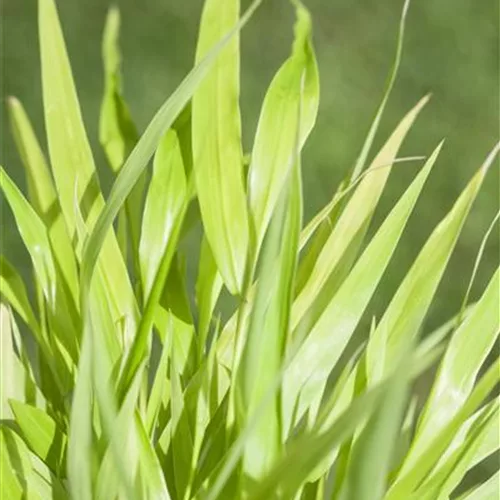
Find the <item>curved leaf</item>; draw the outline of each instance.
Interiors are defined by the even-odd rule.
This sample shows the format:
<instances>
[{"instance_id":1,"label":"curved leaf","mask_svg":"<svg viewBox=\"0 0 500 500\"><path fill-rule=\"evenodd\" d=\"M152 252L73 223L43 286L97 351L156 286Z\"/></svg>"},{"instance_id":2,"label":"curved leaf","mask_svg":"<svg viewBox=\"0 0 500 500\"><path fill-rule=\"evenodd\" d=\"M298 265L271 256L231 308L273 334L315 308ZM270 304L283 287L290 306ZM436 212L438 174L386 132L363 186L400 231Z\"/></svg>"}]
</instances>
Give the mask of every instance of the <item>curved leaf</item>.
<instances>
[{"instance_id":1,"label":"curved leaf","mask_svg":"<svg viewBox=\"0 0 500 500\"><path fill-rule=\"evenodd\" d=\"M254 253L258 253L262 241L294 157L294 145L296 141L297 128L299 128L299 149L302 148L315 122L319 103L319 75L312 42L312 25L309 13L299 1L294 1L297 19L292 54L276 73L265 96L260 115L253 147L248 177L248 196L253 225L255 244ZM302 98L300 121L299 125L297 112L298 104Z\"/></svg>"},{"instance_id":2,"label":"curved leaf","mask_svg":"<svg viewBox=\"0 0 500 500\"><path fill-rule=\"evenodd\" d=\"M386 370L390 369L395 359L399 356L402 349L417 335L452 252L467 216L479 190L489 166L493 160L494 156L490 156L487 161L467 186L449 213L436 228L419 254L413 265L406 275L402 283L378 325L367 347L367 371L369 383L374 383L382 378Z\"/></svg>"},{"instance_id":3,"label":"curved leaf","mask_svg":"<svg viewBox=\"0 0 500 500\"><path fill-rule=\"evenodd\" d=\"M187 184L177 135L174 130L169 130L162 140L154 157L153 172L146 199L139 250L139 254L144 301L147 302L153 285L156 279L160 264L168 244L172 237L172 232L186 202L187 190Z\"/></svg>"},{"instance_id":4,"label":"curved leaf","mask_svg":"<svg viewBox=\"0 0 500 500\"><path fill-rule=\"evenodd\" d=\"M50 171L28 118L21 103L15 98L8 98L9 114L14 137L26 173L29 197L33 207L47 228L48 234L52 247L55 260L59 267L74 304L78 305L78 277L75 259L65 223L61 213L61 209Z\"/></svg>"},{"instance_id":5,"label":"curved leaf","mask_svg":"<svg viewBox=\"0 0 500 500\"><path fill-rule=\"evenodd\" d=\"M59 474L64 471L66 447L66 436L54 420L41 409L20 402L15 400L10 400L11 407L24 439L27 444L41 460L49 466L55 474Z\"/></svg>"},{"instance_id":6,"label":"curved leaf","mask_svg":"<svg viewBox=\"0 0 500 500\"><path fill-rule=\"evenodd\" d=\"M421 171L390 213L336 294L310 332L291 362L284 381L283 414L287 420L284 425L287 433L293 424L290 420L294 406L298 405L297 419L301 418L308 407L310 415L315 414L314 405L318 405L330 372L340 357L378 284L394 250L437 156L436 149Z\"/></svg>"},{"instance_id":7,"label":"curved leaf","mask_svg":"<svg viewBox=\"0 0 500 500\"><path fill-rule=\"evenodd\" d=\"M241 135L241 123L239 105L239 35L235 34L229 43L225 46L210 72L194 94L192 104L192 136L194 167L197 191L201 214L206 236L219 270L228 289L234 296L242 291L247 256L248 238L248 218L243 178ZM240 0L205 0L199 31L196 59L197 64L237 21L239 16Z\"/></svg>"}]
</instances>

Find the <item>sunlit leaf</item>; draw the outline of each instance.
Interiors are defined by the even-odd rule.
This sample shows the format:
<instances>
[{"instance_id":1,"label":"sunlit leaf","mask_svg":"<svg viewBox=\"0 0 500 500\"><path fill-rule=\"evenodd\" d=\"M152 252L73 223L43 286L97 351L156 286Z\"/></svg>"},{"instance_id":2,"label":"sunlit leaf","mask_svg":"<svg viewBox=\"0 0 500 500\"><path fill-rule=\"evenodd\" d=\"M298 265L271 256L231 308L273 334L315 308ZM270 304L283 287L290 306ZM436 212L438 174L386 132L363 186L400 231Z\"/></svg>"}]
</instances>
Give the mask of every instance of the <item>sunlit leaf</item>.
<instances>
[{"instance_id":1,"label":"sunlit leaf","mask_svg":"<svg viewBox=\"0 0 500 500\"><path fill-rule=\"evenodd\" d=\"M54 254L54 258L61 270L61 274L76 306L78 302L78 284L76 264L65 223L61 213L61 209L50 171L29 120L21 103L15 98L10 98L8 102L12 129L17 148L21 157L26 174L30 201L33 207L47 228L48 234Z\"/></svg>"},{"instance_id":2,"label":"sunlit leaf","mask_svg":"<svg viewBox=\"0 0 500 500\"><path fill-rule=\"evenodd\" d=\"M401 351L418 332L430 306L433 297L472 204L475 199L489 166L493 160L493 155L472 179L449 213L436 228L422 249L410 270L409 270L381 320L367 347L367 370L370 383L374 383L382 377L385 371L391 367L395 359L399 356Z\"/></svg>"},{"instance_id":3,"label":"sunlit leaf","mask_svg":"<svg viewBox=\"0 0 500 500\"><path fill-rule=\"evenodd\" d=\"M493 346L500 331L498 319L498 293L500 285L500 271L497 270L484 293L460 327L452 337L443 360L439 368L435 383L418 424L415 440L406 461L404 470L410 466L426 447L430 445L434 436L453 419L471 393L479 371Z\"/></svg>"},{"instance_id":4,"label":"sunlit leaf","mask_svg":"<svg viewBox=\"0 0 500 500\"><path fill-rule=\"evenodd\" d=\"M248 177L248 193L255 243L255 252L259 249L279 196L294 157L294 147L298 128L299 132L299 149L302 148L315 122L319 100L319 76L311 36L312 25L310 15L299 1L295 1L297 21L295 27L295 35L292 53L275 75L265 96L260 115L253 147ZM301 100L301 112L299 125L297 110L299 100Z\"/></svg>"},{"instance_id":5,"label":"sunlit leaf","mask_svg":"<svg viewBox=\"0 0 500 500\"><path fill-rule=\"evenodd\" d=\"M285 422L285 429L290 429L293 408L298 404L298 413L295 418L300 418L306 409L314 402L320 399L328 377L348 342L391 257L393 251L398 242L404 227L436 158L436 153L428 161L406 192L400 199L386 219L335 296L316 323L291 363L284 382L283 416L289 420Z\"/></svg>"},{"instance_id":6,"label":"sunlit leaf","mask_svg":"<svg viewBox=\"0 0 500 500\"><path fill-rule=\"evenodd\" d=\"M235 34L221 52L213 67L194 94L192 105L192 132L194 168L198 198L206 236L219 270L226 285L233 295L242 292L248 248L248 215L243 180L241 129L239 106L239 35ZM238 20L240 0L205 0L199 31L196 55L196 63L200 62Z\"/></svg>"}]
</instances>

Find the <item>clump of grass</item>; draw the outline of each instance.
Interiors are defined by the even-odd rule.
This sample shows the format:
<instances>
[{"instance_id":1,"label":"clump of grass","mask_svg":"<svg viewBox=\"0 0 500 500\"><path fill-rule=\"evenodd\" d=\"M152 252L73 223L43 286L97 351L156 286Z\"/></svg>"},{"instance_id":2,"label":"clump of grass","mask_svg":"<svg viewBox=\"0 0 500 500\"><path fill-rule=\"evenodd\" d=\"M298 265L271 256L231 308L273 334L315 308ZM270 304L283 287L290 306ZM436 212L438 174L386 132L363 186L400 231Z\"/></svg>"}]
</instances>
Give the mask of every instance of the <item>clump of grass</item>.
<instances>
[{"instance_id":1,"label":"clump of grass","mask_svg":"<svg viewBox=\"0 0 500 500\"><path fill-rule=\"evenodd\" d=\"M396 59L386 93L355 166L328 205L303 227L301 150L315 122L319 99L319 76L313 48L310 15L299 1L294 1L297 18L292 51L271 82L263 103L246 176L239 113L239 32L260 2L255 1L239 21L239 0L205 0L194 68L139 135L120 91L119 11L111 9L104 34L105 91L101 109L100 140L116 179L107 201L103 197L82 119L54 0L38 1L43 92L49 158L47 162L19 100L8 101L12 127L29 183L27 199L2 169L0 184L32 261L35 309L17 270L2 256L0 269L2 365L1 485L3 498L147 499L316 499L369 500L446 499L455 494L466 473L498 449L499 400L494 391L500 379L499 357L485 363L498 337L498 269L480 298L435 332L422 332L424 320L464 223L499 147L493 150L423 246L386 310L376 318L362 346L352 346L353 335L368 307L442 147L442 142L426 156L416 176L369 241L365 241L368 227L398 155L399 147L428 100L426 96L409 111L368 166L371 147L399 65L407 1L404 6ZM203 233L195 291L186 284L182 239L200 221ZM412 398L412 381L436 362L439 366L428 398L421 403ZM494 498L499 472L459 498ZM217 304L224 287L235 297L237 305L228 322L220 322ZM152 157L152 175L145 173Z\"/></svg>"}]
</instances>

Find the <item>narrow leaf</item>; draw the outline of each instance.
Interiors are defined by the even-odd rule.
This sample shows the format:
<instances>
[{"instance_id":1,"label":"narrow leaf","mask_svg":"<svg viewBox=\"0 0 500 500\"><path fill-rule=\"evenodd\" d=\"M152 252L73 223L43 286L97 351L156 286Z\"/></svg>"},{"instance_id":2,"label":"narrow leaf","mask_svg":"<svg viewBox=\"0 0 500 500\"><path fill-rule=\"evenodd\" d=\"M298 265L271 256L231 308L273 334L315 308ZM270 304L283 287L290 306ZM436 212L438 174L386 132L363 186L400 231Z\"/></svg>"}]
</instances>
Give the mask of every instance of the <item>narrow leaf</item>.
<instances>
[{"instance_id":1,"label":"narrow leaf","mask_svg":"<svg viewBox=\"0 0 500 500\"><path fill-rule=\"evenodd\" d=\"M54 473L59 474L64 472L66 447L66 436L53 419L42 410L15 400L11 400L10 404L16 420L20 428L23 438L28 445L38 457L51 468Z\"/></svg>"},{"instance_id":2,"label":"narrow leaf","mask_svg":"<svg viewBox=\"0 0 500 500\"><path fill-rule=\"evenodd\" d=\"M248 219L243 179L241 136L241 121L239 107L239 35L235 34L221 52L214 66L195 92L192 103L192 132L194 167L198 197L205 233L219 270L226 285L232 294L242 293L248 245ZM201 20L195 62L200 62L238 20L240 0L205 0Z\"/></svg>"},{"instance_id":3,"label":"narrow leaf","mask_svg":"<svg viewBox=\"0 0 500 500\"><path fill-rule=\"evenodd\" d=\"M378 231L335 296L312 329L290 364L284 383L283 416L289 420L284 424L287 431L293 423L289 421L293 408L298 404L297 418L301 417L305 410L315 401L319 401L330 372L340 357L379 282L397 244L407 221L436 158L436 153L428 161L406 192L399 200Z\"/></svg>"},{"instance_id":4,"label":"narrow leaf","mask_svg":"<svg viewBox=\"0 0 500 500\"><path fill-rule=\"evenodd\" d=\"M9 114L14 137L26 173L29 196L33 207L47 228L54 255L54 259L59 266L63 278L74 304L78 304L78 279L75 259L65 223L61 213L61 209L50 171L29 120L21 103L15 98L9 98Z\"/></svg>"},{"instance_id":5,"label":"narrow leaf","mask_svg":"<svg viewBox=\"0 0 500 500\"><path fill-rule=\"evenodd\" d=\"M489 165L484 165L474 177L459 198L452 209L436 228L427 241L402 283L386 311L368 345L367 350L367 370L370 383L380 380L386 370L390 368L404 347L418 332L430 306L433 297L447 264L472 204L476 197Z\"/></svg>"},{"instance_id":6,"label":"narrow leaf","mask_svg":"<svg viewBox=\"0 0 500 500\"><path fill-rule=\"evenodd\" d=\"M253 147L248 178L248 192L255 242L255 252L258 252L281 191L294 156L294 145L296 141L296 132L299 128L299 149L302 148L315 122L319 103L319 75L312 42L312 27L310 14L299 1L294 1L297 19L292 54L276 73L265 96L260 115ZM300 117L300 126L298 122L297 107L302 98L302 111Z\"/></svg>"}]
</instances>

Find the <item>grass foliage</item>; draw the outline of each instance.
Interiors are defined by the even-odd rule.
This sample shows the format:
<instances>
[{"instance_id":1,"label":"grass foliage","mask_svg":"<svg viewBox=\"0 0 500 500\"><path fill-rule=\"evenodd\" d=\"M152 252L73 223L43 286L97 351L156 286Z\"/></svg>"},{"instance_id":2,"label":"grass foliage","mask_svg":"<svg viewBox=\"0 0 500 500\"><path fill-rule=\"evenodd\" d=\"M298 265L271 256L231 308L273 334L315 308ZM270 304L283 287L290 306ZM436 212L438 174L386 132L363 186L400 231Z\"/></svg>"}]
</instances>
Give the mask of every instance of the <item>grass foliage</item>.
<instances>
[{"instance_id":1,"label":"grass foliage","mask_svg":"<svg viewBox=\"0 0 500 500\"><path fill-rule=\"evenodd\" d=\"M28 190L26 197L2 168L1 188L33 264L33 282L29 287L5 257L1 257L1 498L216 500L220 499L369 500L446 499L455 496L466 474L498 450L500 360L494 347L499 333L499 273L498 269L478 301L468 305L468 294L457 316L434 332L426 332L424 322L465 221L500 147L495 147L425 243L383 314L370 310L370 304L443 145L421 157L399 158L398 150L429 98L425 96L408 112L372 160L371 148L399 66L408 1L404 5L396 58L382 102L356 163L327 206L305 226L303 220L301 151L315 123L319 100L319 80L309 12L295 0L296 21L291 54L277 71L265 95L251 153L242 152L239 101L239 33L260 2L255 0L241 18L239 0L206 0L202 13L194 68L160 108L142 135L137 131L122 94L118 40L120 19L117 9L110 10L103 39L105 81L98 136L116 179L107 200L103 197L83 121L54 0L38 0L43 99L49 158L45 156L20 102L13 97L8 102L13 134L25 168ZM367 231L393 167L407 160L419 165L414 179L370 238ZM203 229L196 284L187 281L184 239L197 227ZM499 472L459 494L463 500L494 498ZM413 391L415 379L436 364L437 370L429 394ZM234 311L225 320L218 311L224 288L234 297ZM365 315L375 315L369 333L357 327Z\"/></svg>"}]
</instances>

